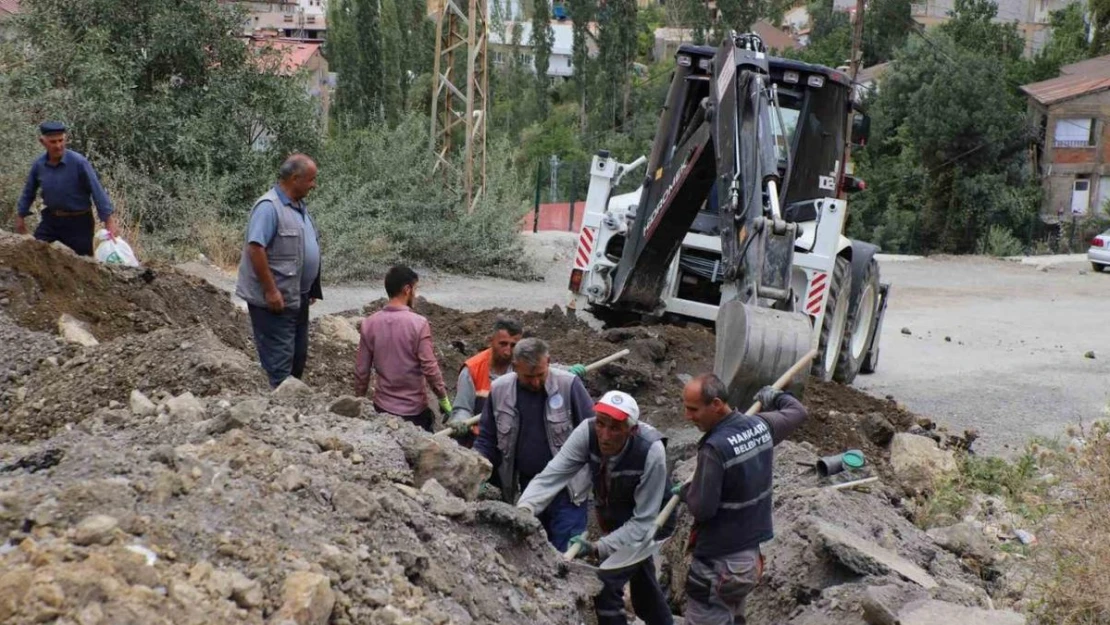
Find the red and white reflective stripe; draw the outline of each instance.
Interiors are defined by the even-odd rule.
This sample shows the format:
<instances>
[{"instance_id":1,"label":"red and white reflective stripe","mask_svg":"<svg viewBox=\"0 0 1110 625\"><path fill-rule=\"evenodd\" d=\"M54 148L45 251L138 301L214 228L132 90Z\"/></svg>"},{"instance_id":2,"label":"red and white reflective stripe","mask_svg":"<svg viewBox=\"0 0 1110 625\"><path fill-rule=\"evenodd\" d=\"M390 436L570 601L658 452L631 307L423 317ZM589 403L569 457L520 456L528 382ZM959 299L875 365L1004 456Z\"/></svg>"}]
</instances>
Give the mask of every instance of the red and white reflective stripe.
<instances>
[{"instance_id":1,"label":"red and white reflective stripe","mask_svg":"<svg viewBox=\"0 0 1110 625\"><path fill-rule=\"evenodd\" d=\"M581 269L587 269L589 266L589 260L594 244L594 233L593 229L587 227L582 229L577 250L575 267Z\"/></svg>"},{"instance_id":2,"label":"red and white reflective stripe","mask_svg":"<svg viewBox=\"0 0 1110 625\"><path fill-rule=\"evenodd\" d=\"M805 309L808 314L817 315L822 311L823 305L823 298L828 285L829 274L825 272L815 272L809 286L809 291L807 295Z\"/></svg>"}]
</instances>

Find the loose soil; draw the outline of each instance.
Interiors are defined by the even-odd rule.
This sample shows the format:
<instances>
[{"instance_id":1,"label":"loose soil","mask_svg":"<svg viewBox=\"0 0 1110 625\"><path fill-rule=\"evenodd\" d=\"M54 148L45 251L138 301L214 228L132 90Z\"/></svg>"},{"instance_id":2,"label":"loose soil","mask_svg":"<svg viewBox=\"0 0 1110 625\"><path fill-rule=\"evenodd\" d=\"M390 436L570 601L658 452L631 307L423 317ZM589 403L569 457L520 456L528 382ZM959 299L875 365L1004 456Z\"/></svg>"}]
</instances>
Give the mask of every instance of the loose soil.
<instances>
[{"instance_id":1,"label":"loose soil","mask_svg":"<svg viewBox=\"0 0 1110 625\"><path fill-rule=\"evenodd\" d=\"M170 268L110 269L52 246L0 233L0 385L0 537L0 622L125 623L279 622L285 608L304 599L296 624L352 625L356 623L565 623L589 621L596 580L588 571L564 565L527 518L506 503L462 500L460 483L485 462L447 440L445 455L471 470L442 475L442 486L425 481L419 459L429 457L428 438L410 426L374 413L366 401L332 401L351 391L356 345L350 335L313 321L304 390L271 393L257 361L246 317L222 292ZM778 484L791 483L779 498L781 534L764 587L751 603L761 622L837 623L837 609L815 600L824 593L854 610L869 581L865 575L848 576L818 547L815 519L838 521L863 538L879 540L962 589L952 599L976 604L981 593L953 557L931 555L932 544L906 521L885 488L863 497L849 492L811 496L816 477L795 462L850 448L862 448L881 473L886 453L870 425L879 420L900 431L914 426L915 418L892 401L873 398L848 387L810 382L804 398L812 416L778 463ZM437 355L451 390L465 358L483 349L495 318L510 315L549 344L555 364L590 363L626 347L632 354L586 376L591 395L622 389L637 397L644 419L669 435L668 458L673 464L691 456L699 434L682 418L681 389L689 377L712 369L714 337L706 328L656 325L595 331L558 307L537 313L495 309L469 315L419 299L414 308L431 322ZM56 339L58 317L65 312L85 322L101 344L90 348L63 344ZM677 608L681 608L681 552L663 571ZM344 330L383 304L379 301L340 315ZM154 403L130 402L137 389Z\"/></svg>"}]
</instances>

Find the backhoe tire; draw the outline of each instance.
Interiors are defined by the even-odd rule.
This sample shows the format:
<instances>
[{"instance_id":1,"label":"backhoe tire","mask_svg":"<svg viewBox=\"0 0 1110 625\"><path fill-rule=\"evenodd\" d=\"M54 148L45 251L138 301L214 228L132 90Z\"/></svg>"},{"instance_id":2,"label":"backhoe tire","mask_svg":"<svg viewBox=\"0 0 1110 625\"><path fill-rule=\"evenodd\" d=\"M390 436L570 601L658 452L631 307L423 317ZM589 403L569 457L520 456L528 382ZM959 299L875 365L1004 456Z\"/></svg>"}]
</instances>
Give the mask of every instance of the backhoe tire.
<instances>
[{"instance_id":1,"label":"backhoe tire","mask_svg":"<svg viewBox=\"0 0 1110 625\"><path fill-rule=\"evenodd\" d=\"M871 333L875 325L879 302L879 267L877 261L872 259L866 269L857 298L850 308L845 337L840 350L834 375L834 380L843 384L850 384L862 370L863 363L867 355Z\"/></svg>"},{"instance_id":2,"label":"backhoe tire","mask_svg":"<svg viewBox=\"0 0 1110 625\"><path fill-rule=\"evenodd\" d=\"M830 282L829 291L819 338L818 353L811 366L811 374L814 378L827 382L833 379L841 346L845 340L848 319L851 275L850 263L846 258L838 257L835 262Z\"/></svg>"}]
</instances>

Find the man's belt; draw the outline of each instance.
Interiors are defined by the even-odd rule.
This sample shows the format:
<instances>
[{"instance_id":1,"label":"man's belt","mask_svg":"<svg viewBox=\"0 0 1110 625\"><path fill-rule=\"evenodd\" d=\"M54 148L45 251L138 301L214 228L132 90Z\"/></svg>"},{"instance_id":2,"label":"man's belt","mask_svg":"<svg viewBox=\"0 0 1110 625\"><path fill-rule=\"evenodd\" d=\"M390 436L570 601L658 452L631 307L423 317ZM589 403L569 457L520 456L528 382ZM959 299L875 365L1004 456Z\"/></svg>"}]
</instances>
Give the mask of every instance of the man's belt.
<instances>
[{"instance_id":1,"label":"man's belt","mask_svg":"<svg viewBox=\"0 0 1110 625\"><path fill-rule=\"evenodd\" d=\"M80 210L72 211L68 210L54 209L47 208L44 212L44 214L54 217L79 217L89 215L91 214L91 207Z\"/></svg>"}]
</instances>

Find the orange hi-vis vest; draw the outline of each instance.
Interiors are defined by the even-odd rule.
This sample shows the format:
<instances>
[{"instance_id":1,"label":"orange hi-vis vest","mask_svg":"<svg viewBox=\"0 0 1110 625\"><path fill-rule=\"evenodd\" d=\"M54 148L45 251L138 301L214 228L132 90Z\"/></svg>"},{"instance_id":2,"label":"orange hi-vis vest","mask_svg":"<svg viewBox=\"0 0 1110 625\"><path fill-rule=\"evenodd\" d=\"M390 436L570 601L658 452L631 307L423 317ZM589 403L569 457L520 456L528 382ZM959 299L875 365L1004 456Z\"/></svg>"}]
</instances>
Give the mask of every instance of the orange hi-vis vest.
<instances>
[{"instance_id":1,"label":"orange hi-vis vest","mask_svg":"<svg viewBox=\"0 0 1110 625\"><path fill-rule=\"evenodd\" d=\"M492 359L492 350L488 348L465 361L464 366L468 371L475 388L475 398L473 415L480 416L489 397L491 383L490 378L490 367ZM471 431L476 437L479 432L478 424L471 427Z\"/></svg>"}]
</instances>

